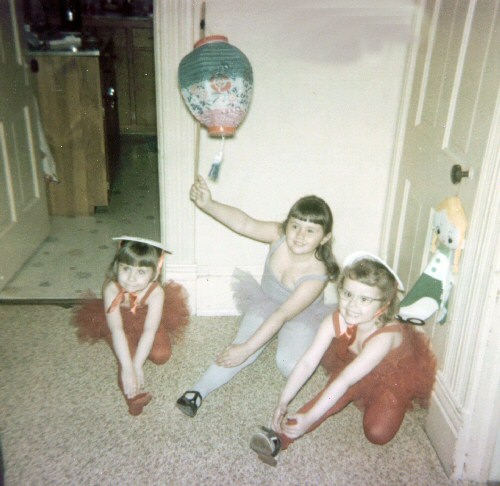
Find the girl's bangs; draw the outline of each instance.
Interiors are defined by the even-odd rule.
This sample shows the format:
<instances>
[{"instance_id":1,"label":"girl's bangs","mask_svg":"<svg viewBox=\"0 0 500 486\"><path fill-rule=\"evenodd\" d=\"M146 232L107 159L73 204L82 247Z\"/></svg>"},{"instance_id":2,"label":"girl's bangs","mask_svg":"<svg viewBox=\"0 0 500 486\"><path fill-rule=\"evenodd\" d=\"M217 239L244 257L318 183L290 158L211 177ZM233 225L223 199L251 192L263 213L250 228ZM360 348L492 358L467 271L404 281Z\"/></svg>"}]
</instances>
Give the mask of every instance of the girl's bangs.
<instances>
[{"instance_id":1,"label":"girl's bangs","mask_svg":"<svg viewBox=\"0 0 500 486\"><path fill-rule=\"evenodd\" d=\"M323 225L325 222L325 218L323 214L319 214L316 208L308 207L302 207L304 208L297 207L289 216L302 221L307 221L312 223L317 224Z\"/></svg>"},{"instance_id":2,"label":"girl's bangs","mask_svg":"<svg viewBox=\"0 0 500 486\"><path fill-rule=\"evenodd\" d=\"M136 267L150 267L155 269L159 258L152 254L138 255L128 249L128 250L122 252L119 258L119 262L128 265Z\"/></svg>"}]
</instances>

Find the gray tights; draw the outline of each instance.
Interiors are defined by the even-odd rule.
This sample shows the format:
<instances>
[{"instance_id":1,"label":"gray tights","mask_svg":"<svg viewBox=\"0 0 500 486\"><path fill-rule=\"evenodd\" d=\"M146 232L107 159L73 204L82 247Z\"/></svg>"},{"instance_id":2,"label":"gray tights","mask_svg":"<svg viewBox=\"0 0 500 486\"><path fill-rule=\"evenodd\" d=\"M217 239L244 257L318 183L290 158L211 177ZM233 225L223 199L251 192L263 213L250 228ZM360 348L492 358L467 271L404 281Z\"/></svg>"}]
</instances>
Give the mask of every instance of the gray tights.
<instances>
[{"instance_id":1,"label":"gray tights","mask_svg":"<svg viewBox=\"0 0 500 486\"><path fill-rule=\"evenodd\" d=\"M278 333L278 343L276 357L276 363L281 373L286 377L290 375L295 365L312 343L321 322L307 323L292 320L285 323ZM254 362L262 352L266 345L264 345L239 366L227 368L212 363L202 377L191 390L197 390L203 398L228 382L243 369ZM238 344L246 341L252 336L264 321L262 317L249 313L242 318L239 330L232 344Z\"/></svg>"}]
</instances>

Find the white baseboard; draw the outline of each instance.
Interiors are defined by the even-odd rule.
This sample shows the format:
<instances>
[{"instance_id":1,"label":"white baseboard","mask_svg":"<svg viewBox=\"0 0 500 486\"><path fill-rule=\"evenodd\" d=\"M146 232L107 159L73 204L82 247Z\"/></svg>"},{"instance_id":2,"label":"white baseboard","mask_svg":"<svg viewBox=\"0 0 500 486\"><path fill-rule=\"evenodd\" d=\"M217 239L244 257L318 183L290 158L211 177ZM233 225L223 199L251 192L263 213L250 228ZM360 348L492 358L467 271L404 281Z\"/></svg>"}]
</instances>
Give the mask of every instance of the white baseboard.
<instances>
[{"instance_id":1,"label":"white baseboard","mask_svg":"<svg viewBox=\"0 0 500 486\"><path fill-rule=\"evenodd\" d=\"M438 370L434 391L432 396L428 414L426 419L425 430L448 476L451 477L456 469L455 465L455 461L458 433L462 424L462 420L459 411L454 402L453 398L446 385L440 372Z\"/></svg>"}]
</instances>

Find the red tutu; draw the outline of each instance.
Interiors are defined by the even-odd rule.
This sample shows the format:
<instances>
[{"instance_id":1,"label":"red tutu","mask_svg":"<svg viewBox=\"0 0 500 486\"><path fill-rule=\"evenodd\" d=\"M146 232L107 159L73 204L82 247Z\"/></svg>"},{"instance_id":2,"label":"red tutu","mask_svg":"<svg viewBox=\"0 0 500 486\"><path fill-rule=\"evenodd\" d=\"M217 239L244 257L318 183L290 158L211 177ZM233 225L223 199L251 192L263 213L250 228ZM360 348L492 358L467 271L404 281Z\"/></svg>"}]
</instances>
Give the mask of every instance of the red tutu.
<instances>
[{"instance_id":1,"label":"red tutu","mask_svg":"<svg viewBox=\"0 0 500 486\"><path fill-rule=\"evenodd\" d=\"M165 296L161 320L159 327L166 330L170 339L175 340L181 337L189 321L189 312L187 294L184 288L171 280L163 285ZM111 334L107 324L104 307L103 300L92 296L76 309L75 308L73 322L76 327L79 341L93 343L102 338L110 342ZM127 307L121 306L120 311L122 316L124 331L127 337L137 341L142 334L148 309L147 301L138 305L135 314Z\"/></svg>"},{"instance_id":2,"label":"red tutu","mask_svg":"<svg viewBox=\"0 0 500 486\"><path fill-rule=\"evenodd\" d=\"M390 389L399 400L406 405L406 409L411 409L413 399L422 406L427 406L431 395L435 379L436 369L436 358L430 348L428 339L424 334L405 324L400 324L403 340L400 346L389 353L378 366L346 392L359 408L364 409L371 399L372 393L382 386ZM339 375L344 368L356 358L355 354L348 350L348 337L344 334L338 338L333 339L332 343L323 357L322 364L327 371L331 373L330 381Z\"/></svg>"}]
</instances>

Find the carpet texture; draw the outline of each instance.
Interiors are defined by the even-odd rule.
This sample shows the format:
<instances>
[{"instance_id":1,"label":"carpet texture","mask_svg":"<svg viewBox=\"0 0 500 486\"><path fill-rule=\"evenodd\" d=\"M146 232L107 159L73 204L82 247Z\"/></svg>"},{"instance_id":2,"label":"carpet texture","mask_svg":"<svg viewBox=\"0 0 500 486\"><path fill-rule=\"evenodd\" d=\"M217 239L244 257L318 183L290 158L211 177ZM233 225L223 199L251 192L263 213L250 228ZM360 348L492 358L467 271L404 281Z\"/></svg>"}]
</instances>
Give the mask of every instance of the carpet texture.
<instances>
[{"instance_id":1,"label":"carpet texture","mask_svg":"<svg viewBox=\"0 0 500 486\"><path fill-rule=\"evenodd\" d=\"M79 344L70 323L71 310L54 306L4 305L0 307L0 389L1 393L0 426L6 485L278 485L419 485L428 486L473 484L448 480L422 427L426 411L416 410L408 413L396 438L386 446L374 446L364 438L360 412L352 405L280 454L276 469L261 463L248 446L251 435L259 426L268 424L284 380L274 365L275 343L271 343L258 361L229 384L206 398L195 419L188 418L175 408L175 400L195 382L217 352L230 341L237 327L237 319L229 317L215 318L193 317L184 340L174 347L172 359L162 367L146 362L145 369L146 388L154 397L141 416L131 417L117 386L117 369L114 356L105 343ZM295 402L294 410L319 389L326 379L320 369L307 384Z\"/></svg>"}]
</instances>

